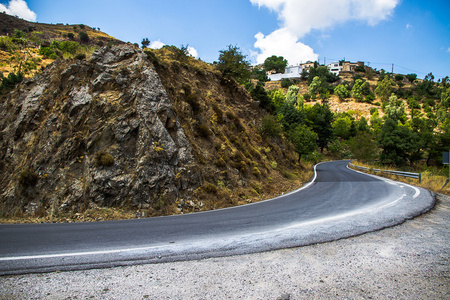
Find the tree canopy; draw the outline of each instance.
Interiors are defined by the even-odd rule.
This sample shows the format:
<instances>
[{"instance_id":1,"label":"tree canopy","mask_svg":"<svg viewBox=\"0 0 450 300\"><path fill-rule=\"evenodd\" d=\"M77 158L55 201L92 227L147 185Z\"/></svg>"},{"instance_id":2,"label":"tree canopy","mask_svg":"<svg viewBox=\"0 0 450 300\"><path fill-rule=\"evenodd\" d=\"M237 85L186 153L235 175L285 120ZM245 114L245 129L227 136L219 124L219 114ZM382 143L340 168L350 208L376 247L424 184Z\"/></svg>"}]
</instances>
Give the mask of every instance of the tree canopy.
<instances>
[{"instance_id":1,"label":"tree canopy","mask_svg":"<svg viewBox=\"0 0 450 300\"><path fill-rule=\"evenodd\" d=\"M287 60L283 58L285 57L279 56L273 55L273 56L266 58L263 65L265 70L268 71L275 70L277 74L278 73L284 73L285 69L287 65Z\"/></svg>"},{"instance_id":2,"label":"tree canopy","mask_svg":"<svg viewBox=\"0 0 450 300\"><path fill-rule=\"evenodd\" d=\"M233 78L240 83L243 84L250 78L250 63L246 60L246 56L242 54L242 53L239 47L231 45L228 45L228 48L224 50L220 50L219 60L216 65L217 69L226 77L230 77Z\"/></svg>"}]
</instances>

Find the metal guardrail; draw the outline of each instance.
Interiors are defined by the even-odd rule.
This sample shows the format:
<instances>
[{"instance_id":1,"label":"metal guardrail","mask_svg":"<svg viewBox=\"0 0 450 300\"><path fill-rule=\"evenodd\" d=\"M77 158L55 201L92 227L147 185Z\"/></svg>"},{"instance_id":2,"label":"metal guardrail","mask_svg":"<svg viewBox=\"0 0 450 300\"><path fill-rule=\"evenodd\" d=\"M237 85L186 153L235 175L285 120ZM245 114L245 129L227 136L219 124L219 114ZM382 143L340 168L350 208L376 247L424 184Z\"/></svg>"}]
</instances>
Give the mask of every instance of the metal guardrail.
<instances>
[{"instance_id":1,"label":"metal guardrail","mask_svg":"<svg viewBox=\"0 0 450 300\"><path fill-rule=\"evenodd\" d=\"M357 169L362 170L366 170L364 171L370 170L375 172L379 172L388 174L395 175L412 178L420 180L419 181L420 184L421 182L421 173L417 173L398 171L388 170L376 169L368 168L360 166L357 166L351 163L349 163L349 165Z\"/></svg>"}]
</instances>

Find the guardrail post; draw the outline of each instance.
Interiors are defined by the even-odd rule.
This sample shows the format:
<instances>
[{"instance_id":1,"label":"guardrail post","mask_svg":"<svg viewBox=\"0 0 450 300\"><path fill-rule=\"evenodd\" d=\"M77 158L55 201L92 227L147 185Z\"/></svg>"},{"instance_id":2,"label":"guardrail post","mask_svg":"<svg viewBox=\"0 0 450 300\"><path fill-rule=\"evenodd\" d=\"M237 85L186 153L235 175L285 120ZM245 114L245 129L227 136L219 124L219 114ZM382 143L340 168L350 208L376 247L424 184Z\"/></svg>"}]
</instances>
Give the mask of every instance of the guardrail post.
<instances>
[{"instance_id":1,"label":"guardrail post","mask_svg":"<svg viewBox=\"0 0 450 300\"><path fill-rule=\"evenodd\" d=\"M419 181L419 185L421 182L421 174L420 172L418 176Z\"/></svg>"}]
</instances>

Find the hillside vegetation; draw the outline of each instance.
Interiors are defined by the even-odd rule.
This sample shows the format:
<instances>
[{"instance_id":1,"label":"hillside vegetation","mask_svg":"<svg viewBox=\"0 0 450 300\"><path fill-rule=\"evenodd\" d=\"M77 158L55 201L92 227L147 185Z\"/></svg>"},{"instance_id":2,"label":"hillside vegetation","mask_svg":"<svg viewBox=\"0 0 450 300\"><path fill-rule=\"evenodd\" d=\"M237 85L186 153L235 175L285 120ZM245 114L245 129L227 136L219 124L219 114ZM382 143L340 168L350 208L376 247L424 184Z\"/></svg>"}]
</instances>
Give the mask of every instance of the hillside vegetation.
<instances>
[{"instance_id":1,"label":"hillside vegetation","mask_svg":"<svg viewBox=\"0 0 450 300\"><path fill-rule=\"evenodd\" d=\"M431 73L422 81L412 74L391 74L366 68L335 76L324 66L317 65L297 80L266 83L265 70L252 69L238 47L232 46L220 51L218 62L210 64L189 56L186 47L165 46L157 51L118 41L96 29L83 25L55 25L31 23L2 14L0 18L0 58L3 77L0 87L0 107L2 114L0 125L0 214L4 221L90 221L186 213L243 204L270 198L299 187L311 177L313 164L326 159L356 158L360 161L442 174L449 171L441 167L441 154L450 144L450 85L448 77L435 82ZM284 59L272 57L272 63L285 63Z\"/></svg>"},{"instance_id":2,"label":"hillside vegetation","mask_svg":"<svg viewBox=\"0 0 450 300\"><path fill-rule=\"evenodd\" d=\"M311 163L299 162L295 148L282 136L265 136L260 129L262 117L266 114L243 87L230 78L225 77L212 66L188 56L179 48L168 46L158 50L140 50L135 45L105 46L88 55L59 57L31 78L16 78L1 92L0 105L3 115L0 125L0 184L1 190L0 213L4 221L87 221L186 213L248 203L273 197L298 187L310 178L312 172Z\"/></svg>"}]
</instances>

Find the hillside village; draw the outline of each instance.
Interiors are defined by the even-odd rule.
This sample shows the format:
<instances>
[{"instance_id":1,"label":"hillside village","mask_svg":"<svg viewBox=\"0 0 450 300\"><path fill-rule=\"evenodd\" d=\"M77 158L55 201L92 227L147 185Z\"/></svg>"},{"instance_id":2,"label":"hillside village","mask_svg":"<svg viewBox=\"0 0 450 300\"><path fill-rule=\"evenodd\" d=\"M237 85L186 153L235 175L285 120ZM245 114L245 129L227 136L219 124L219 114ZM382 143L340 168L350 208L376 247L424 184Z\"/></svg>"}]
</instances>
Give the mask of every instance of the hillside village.
<instances>
[{"instance_id":1,"label":"hillside village","mask_svg":"<svg viewBox=\"0 0 450 300\"><path fill-rule=\"evenodd\" d=\"M436 82L432 73L422 81L414 74L391 74L383 70L375 70L359 62L341 61L324 66L314 62L276 68L251 67L237 46L219 51L219 61L211 64L189 56L186 47L166 46L157 50L119 41L95 28L84 25L40 24L28 22L0 13L0 72L2 76L0 102L2 117L0 124L0 217L12 221L89 221L186 213L243 204L270 198L293 189L309 180L313 164L323 160L353 158L362 161L406 168L434 168L436 175L442 174L440 153L450 142L450 82L447 77Z\"/></svg>"}]
</instances>

